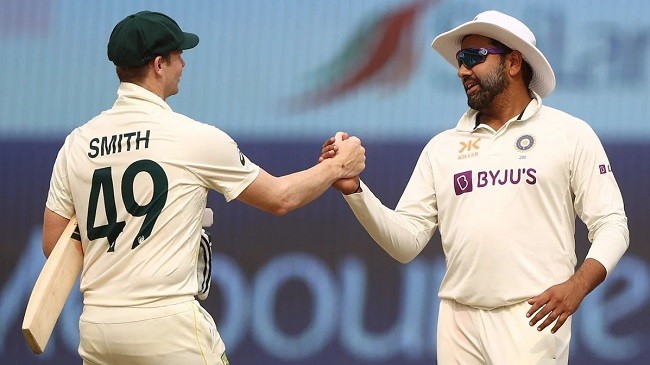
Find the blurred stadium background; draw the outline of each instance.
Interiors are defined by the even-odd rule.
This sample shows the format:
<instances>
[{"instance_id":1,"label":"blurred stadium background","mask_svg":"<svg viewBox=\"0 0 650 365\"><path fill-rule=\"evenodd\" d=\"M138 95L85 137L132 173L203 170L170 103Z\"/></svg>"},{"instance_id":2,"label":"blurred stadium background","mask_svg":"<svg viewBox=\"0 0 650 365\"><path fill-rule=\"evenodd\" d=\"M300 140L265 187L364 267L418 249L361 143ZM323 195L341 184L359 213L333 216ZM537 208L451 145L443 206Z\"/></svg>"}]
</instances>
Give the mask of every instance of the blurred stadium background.
<instances>
[{"instance_id":1,"label":"blurred stadium background","mask_svg":"<svg viewBox=\"0 0 650 365\"><path fill-rule=\"evenodd\" d=\"M112 105L118 84L113 65L106 58L106 42L114 24L129 14L144 9L164 12L176 19L183 29L200 35L200 46L184 53L186 63L179 94L167 100L176 111L223 129L239 142L244 154L273 174L280 175L311 166L317 159L322 141L340 129L359 136L366 144L368 166L362 177L387 206L395 206L424 144L439 131L453 127L467 104L454 70L428 46L435 36L487 9L498 9L521 19L536 33L538 44L554 67L559 85L545 103L587 120L602 139L625 199L632 246L606 282L588 297L574 317L571 363L575 365L610 364L646 364L650 355L650 216L648 187L650 183L650 123L645 113L650 101L648 51L650 40L650 3L642 0L513 1L451 0L260 1L248 0L198 1L140 1L0 0L0 47L3 51L0 76L0 364L79 363L77 320L81 310L81 296L73 290L44 356L31 355L21 336L20 326L28 295L44 260L40 247L42 216L53 161L64 138L71 130ZM437 293L444 267L438 234L414 262L402 266L388 257L365 233L337 192L329 191L311 205L281 218L267 215L238 202L227 203L213 191L208 204L215 212L215 267L212 294L204 304L217 321L232 364L435 364ZM577 247L580 262L589 248L583 224L578 224Z\"/></svg>"}]
</instances>

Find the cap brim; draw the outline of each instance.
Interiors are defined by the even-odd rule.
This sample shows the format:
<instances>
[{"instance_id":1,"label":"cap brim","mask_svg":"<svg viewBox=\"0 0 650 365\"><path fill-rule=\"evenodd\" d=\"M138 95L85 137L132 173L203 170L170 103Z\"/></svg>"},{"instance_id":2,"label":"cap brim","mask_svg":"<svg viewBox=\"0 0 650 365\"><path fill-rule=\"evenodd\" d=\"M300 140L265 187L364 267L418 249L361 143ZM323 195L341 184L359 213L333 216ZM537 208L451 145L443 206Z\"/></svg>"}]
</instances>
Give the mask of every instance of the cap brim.
<instances>
[{"instance_id":1,"label":"cap brim","mask_svg":"<svg viewBox=\"0 0 650 365\"><path fill-rule=\"evenodd\" d=\"M508 30L497 25L490 23L478 21L470 21L438 36L434 40L431 45L442 57L454 67L457 68L456 53L460 50L462 39L466 36L472 34L476 34L488 37L499 41L514 50L520 51L533 70L533 77L529 86L531 89L542 97L549 96L555 87L556 82L554 73L549 63L539 49L515 35Z\"/></svg>"},{"instance_id":2,"label":"cap brim","mask_svg":"<svg viewBox=\"0 0 650 365\"><path fill-rule=\"evenodd\" d=\"M198 35L192 33L184 32L184 39L178 49L183 50L185 50L193 48L197 46L199 42L199 38Z\"/></svg>"}]
</instances>

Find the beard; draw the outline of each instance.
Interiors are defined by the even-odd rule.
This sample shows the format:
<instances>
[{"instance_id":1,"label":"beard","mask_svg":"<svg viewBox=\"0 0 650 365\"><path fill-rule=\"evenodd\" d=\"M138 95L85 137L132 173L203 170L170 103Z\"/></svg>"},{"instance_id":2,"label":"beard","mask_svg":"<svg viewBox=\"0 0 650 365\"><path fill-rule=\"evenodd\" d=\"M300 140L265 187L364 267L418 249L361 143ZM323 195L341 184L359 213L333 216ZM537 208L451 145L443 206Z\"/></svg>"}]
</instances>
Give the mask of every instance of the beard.
<instances>
[{"instance_id":1,"label":"beard","mask_svg":"<svg viewBox=\"0 0 650 365\"><path fill-rule=\"evenodd\" d=\"M496 70L492 73L482 78L476 76L476 81L480 87L478 91L467 95L469 107L475 110L482 111L490 108L496 96L503 92L508 87L509 81L506 74L505 61L503 57Z\"/></svg>"}]
</instances>

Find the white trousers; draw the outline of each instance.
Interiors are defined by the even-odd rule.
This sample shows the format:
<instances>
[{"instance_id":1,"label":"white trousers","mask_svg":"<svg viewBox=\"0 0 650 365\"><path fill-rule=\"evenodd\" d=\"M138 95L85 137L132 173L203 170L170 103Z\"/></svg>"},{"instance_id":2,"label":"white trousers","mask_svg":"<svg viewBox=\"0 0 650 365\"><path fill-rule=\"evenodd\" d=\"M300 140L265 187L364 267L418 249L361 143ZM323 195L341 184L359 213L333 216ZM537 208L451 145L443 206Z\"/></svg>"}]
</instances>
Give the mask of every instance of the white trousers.
<instances>
[{"instance_id":1,"label":"white trousers","mask_svg":"<svg viewBox=\"0 0 650 365\"><path fill-rule=\"evenodd\" d=\"M529 326L530 319L525 316L531 306L525 302L510 306L489 310L482 310L460 304L452 300L441 299L437 329L437 365L568 365L569 343L571 335L571 316L554 335L550 331L552 325L540 332L536 327Z\"/></svg>"},{"instance_id":2,"label":"white trousers","mask_svg":"<svg viewBox=\"0 0 650 365\"><path fill-rule=\"evenodd\" d=\"M188 365L192 364L211 365L228 365L225 348L211 316L195 299L183 303L153 308L109 308L85 307L79 322L80 338L79 353L85 365Z\"/></svg>"}]
</instances>

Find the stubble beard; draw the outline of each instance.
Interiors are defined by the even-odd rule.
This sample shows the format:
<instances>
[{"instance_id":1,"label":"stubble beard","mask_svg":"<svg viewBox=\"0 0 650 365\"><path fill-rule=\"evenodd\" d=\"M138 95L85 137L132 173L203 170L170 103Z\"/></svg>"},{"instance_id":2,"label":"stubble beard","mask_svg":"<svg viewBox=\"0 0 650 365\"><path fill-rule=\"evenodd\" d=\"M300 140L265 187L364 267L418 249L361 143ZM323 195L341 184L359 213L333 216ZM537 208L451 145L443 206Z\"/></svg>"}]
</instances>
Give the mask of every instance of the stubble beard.
<instances>
[{"instance_id":1,"label":"stubble beard","mask_svg":"<svg viewBox=\"0 0 650 365\"><path fill-rule=\"evenodd\" d=\"M476 80L480 87L478 91L470 94L467 97L469 107L475 110L482 111L486 110L491 107L495 98L508 87L509 81L506 74L505 61L503 57L496 70L492 73L482 79L476 76Z\"/></svg>"}]
</instances>

